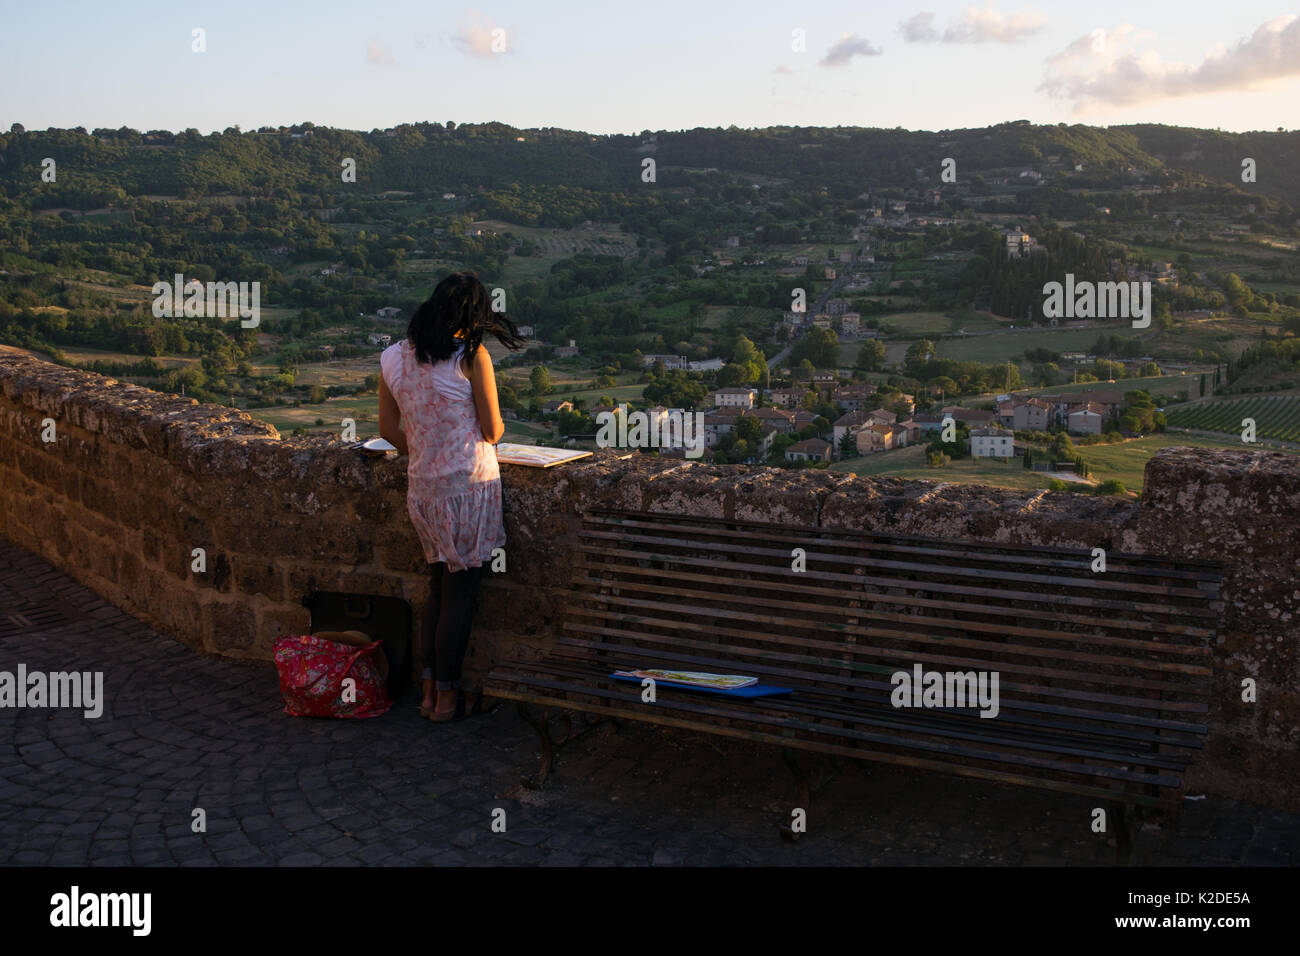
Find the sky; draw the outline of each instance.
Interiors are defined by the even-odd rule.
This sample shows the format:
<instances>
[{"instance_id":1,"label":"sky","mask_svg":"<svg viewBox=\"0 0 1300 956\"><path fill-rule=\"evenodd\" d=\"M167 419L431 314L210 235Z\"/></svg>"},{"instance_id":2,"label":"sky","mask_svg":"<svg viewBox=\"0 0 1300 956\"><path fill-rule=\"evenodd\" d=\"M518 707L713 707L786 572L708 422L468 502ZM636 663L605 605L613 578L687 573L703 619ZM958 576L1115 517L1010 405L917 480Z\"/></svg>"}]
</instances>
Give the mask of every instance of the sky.
<instances>
[{"instance_id":1,"label":"sky","mask_svg":"<svg viewBox=\"0 0 1300 956\"><path fill-rule=\"evenodd\" d=\"M820 0L814 3L714 0L579 3L566 0L484 0L476 6L427 0L248 2L0 0L0 129L61 127L220 130L301 123L367 130L420 121L490 122L613 133L732 126L859 126L934 130L984 126L1013 120L1105 126L1141 122L1242 130L1296 128L1300 97L1300 15L1269 0L1232 0L948 3L929 0Z\"/></svg>"}]
</instances>

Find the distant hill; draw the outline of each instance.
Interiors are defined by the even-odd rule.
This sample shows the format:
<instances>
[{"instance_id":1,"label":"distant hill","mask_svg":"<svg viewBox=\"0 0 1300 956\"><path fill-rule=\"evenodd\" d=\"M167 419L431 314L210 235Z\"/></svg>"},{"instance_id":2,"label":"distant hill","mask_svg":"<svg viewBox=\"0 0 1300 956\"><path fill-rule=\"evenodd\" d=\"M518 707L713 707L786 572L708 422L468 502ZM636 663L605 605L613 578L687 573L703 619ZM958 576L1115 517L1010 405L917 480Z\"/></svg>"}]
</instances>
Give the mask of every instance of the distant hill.
<instances>
[{"instance_id":1,"label":"distant hill","mask_svg":"<svg viewBox=\"0 0 1300 956\"><path fill-rule=\"evenodd\" d=\"M42 207L94 208L121 196L154 193L189 196L225 194L327 193L337 182L342 158L356 159L360 181L379 189L413 190L497 188L515 184L612 191L639 189L643 158L652 156L661 172L659 184L673 185L673 169L716 169L735 174L778 178L802 186L823 187L843 199L870 188L936 183L943 158L955 158L960 181L1005 170L1032 169L1046 174L1051 182L1106 188L1137 181L1213 184L1268 197L1294 207L1300 206L1300 132L1234 133L1155 125L1101 128L1079 125L1036 126L1019 120L986 128L931 132L896 129L779 127L751 130L732 128L601 136L552 128L523 130L497 123L465 125L422 123L366 133L303 125L274 130L214 133L118 130L13 130L0 136L0 188L8 198ZM39 182L40 162L55 157L62 174L57 187ZM1241 161L1248 156L1257 162L1257 183L1241 183Z\"/></svg>"}]
</instances>

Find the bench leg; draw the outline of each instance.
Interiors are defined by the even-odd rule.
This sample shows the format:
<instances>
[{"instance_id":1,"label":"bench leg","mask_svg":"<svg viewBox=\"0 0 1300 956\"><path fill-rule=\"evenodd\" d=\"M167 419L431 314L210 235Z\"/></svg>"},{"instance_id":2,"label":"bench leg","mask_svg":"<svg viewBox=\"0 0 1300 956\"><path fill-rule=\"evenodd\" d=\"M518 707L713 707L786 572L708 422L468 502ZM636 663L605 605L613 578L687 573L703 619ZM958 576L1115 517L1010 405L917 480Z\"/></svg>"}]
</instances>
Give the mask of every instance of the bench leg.
<instances>
[{"instance_id":1,"label":"bench leg","mask_svg":"<svg viewBox=\"0 0 1300 956\"><path fill-rule=\"evenodd\" d=\"M558 711L558 718L561 724L561 732L554 736L551 731L552 709L542 705L540 716L525 702L519 701L517 705L519 716L537 732L541 745L541 753L537 772L521 781L529 789L541 789L552 771L557 748L599 726L610 723L617 732L617 723L612 717L582 713L581 729L574 733L574 721L569 711L563 710Z\"/></svg>"},{"instance_id":2,"label":"bench leg","mask_svg":"<svg viewBox=\"0 0 1300 956\"><path fill-rule=\"evenodd\" d=\"M536 774L524 778L523 785L529 789L540 789L545 783L552 770L555 746L549 731L549 709L542 706L540 717L535 716L528 705L521 701L516 705L520 717L536 731L541 743L541 754Z\"/></svg>"}]
</instances>

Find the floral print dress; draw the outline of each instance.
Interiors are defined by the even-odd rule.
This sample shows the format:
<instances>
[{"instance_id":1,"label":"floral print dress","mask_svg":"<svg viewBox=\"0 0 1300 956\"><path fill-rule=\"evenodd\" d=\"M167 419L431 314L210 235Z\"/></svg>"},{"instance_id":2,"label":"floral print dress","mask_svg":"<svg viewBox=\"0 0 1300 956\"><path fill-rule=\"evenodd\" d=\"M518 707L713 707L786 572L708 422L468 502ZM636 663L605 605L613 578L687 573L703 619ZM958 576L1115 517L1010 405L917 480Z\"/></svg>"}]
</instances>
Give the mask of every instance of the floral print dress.
<instances>
[{"instance_id":1,"label":"floral print dress","mask_svg":"<svg viewBox=\"0 0 1300 956\"><path fill-rule=\"evenodd\" d=\"M409 340L403 339L381 353L381 367L385 382L400 410L402 428L408 444L408 512L429 563L446 562L449 571L456 572L488 562L494 549L505 545L500 478L495 446L484 440L473 399L471 383L462 370L463 345L451 359L429 365L420 363Z\"/></svg>"}]
</instances>

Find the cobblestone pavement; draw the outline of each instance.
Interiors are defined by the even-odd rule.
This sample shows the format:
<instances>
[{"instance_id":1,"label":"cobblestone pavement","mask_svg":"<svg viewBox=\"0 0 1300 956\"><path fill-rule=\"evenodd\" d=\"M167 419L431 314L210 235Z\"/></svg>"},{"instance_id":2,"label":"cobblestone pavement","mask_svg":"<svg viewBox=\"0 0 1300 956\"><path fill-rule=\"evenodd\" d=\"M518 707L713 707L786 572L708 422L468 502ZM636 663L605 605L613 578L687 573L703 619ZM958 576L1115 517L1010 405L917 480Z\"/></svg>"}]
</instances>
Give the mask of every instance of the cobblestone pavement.
<instances>
[{"instance_id":1,"label":"cobblestone pavement","mask_svg":"<svg viewBox=\"0 0 1300 956\"><path fill-rule=\"evenodd\" d=\"M792 864L801 865L1048 864L1109 865L1114 843L1090 831L1088 800L855 763L840 767L814 796L805 837L793 844L779 840L776 821L789 818L794 785L776 749L634 725L596 730L566 747L546 790L526 791L518 780L536 765L536 737L508 705L485 717L438 726L419 718L413 694L382 718L362 721L295 719L282 714L274 668L198 655L108 604L48 563L0 539L0 671L103 670L106 706L98 720L72 710L0 709L0 864L183 865L527 864L568 865ZM1292 864L1300 862L1300 816L1212 797L1188 803L1176 820L1140 834L1133 862L1140 864ZM191 832L192 809L206 811L207 833ZM506 810L506 832L492 832L494 809Z\"/></svg>"}]
</instances>

